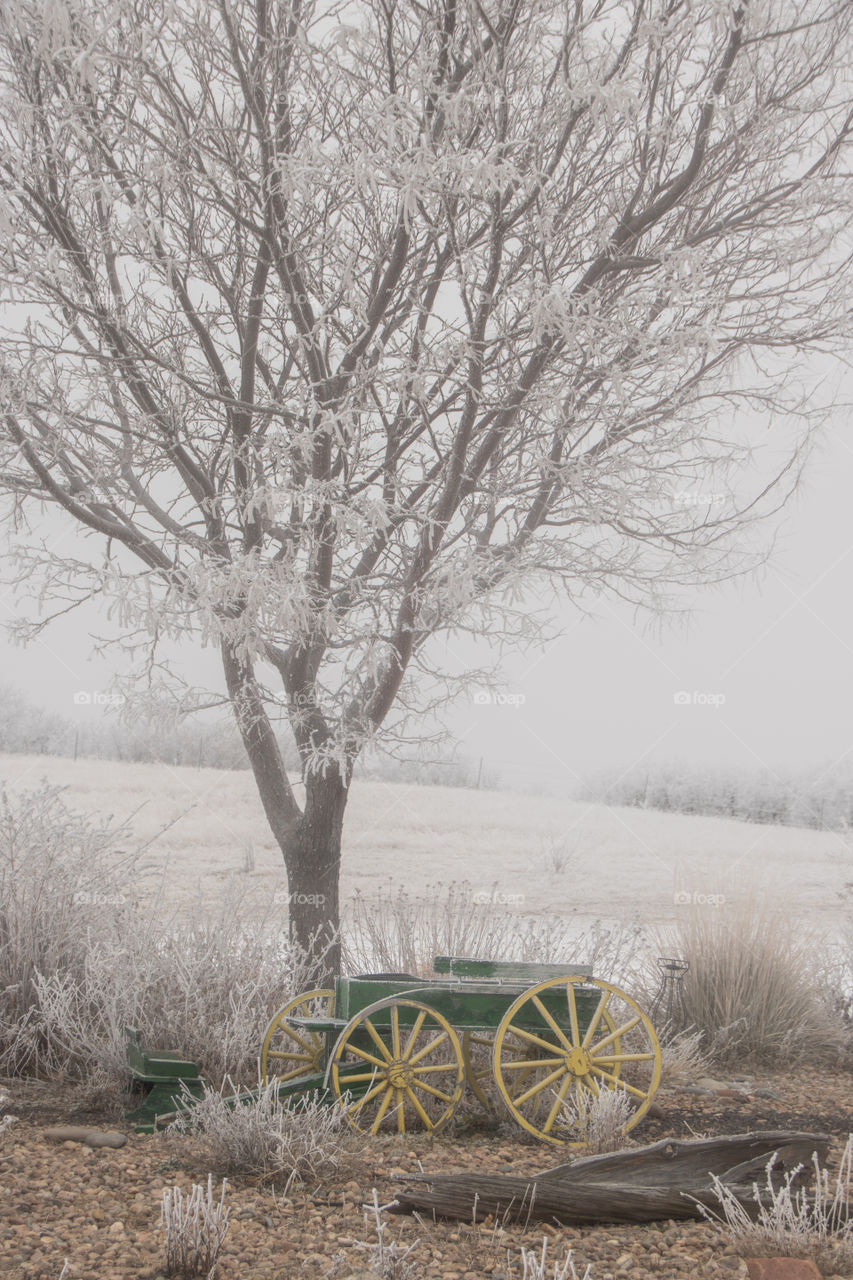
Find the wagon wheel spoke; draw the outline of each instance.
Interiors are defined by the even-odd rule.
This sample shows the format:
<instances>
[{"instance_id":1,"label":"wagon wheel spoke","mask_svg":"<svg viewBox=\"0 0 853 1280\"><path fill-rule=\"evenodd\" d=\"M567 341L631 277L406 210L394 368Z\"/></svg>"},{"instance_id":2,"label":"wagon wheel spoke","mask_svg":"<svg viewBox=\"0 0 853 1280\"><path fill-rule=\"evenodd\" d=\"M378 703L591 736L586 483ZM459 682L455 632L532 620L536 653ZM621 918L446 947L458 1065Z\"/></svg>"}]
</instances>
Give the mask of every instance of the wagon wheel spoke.
<instances>
[{"instance_id":1,"label":"wagon wheel spoke","mask_svg":"<svg viewBox=\"0 0 853 1280\"><path fill-rule=\"evenodd\" d=\"M323 1067L326 1049L326 1034L297 1026L292 1019L314 1015L326 1017L331 1015L334 999L333 989L323 988L304 993L291 1000L276 1013L267 1026L262 1042L260 1056L262 1081L267 1084L273 1077L283 1081L295 1080L301 1076L319 1073Z\"/></svg>"},{"instance_id":2,"label":"wagon wheel spoke","mask_svg":"<svg viewBox=\"0 0 853 1280\"><path fill-rule=\"evenodd\" d=\"M572 1041L569 1040L550 1011L537 996L532 996L532 1003L552 1029L559 1040L566 1049L570 1049L578 1042L577 1029L577 1015L573 992L570 986L570 994L569 1007L572 1026Z\"/></svg>"},{"instance_id":3,"label":"wagon wheel spoke","mask_svg":"<svg viewBox=\"0 0 853 1280\"><path fill-rule=\"evenodd\" d=\"M607 1082L609 1087L619 1088L636 1097L642 1099L646 1099L646 1091L635 1087L627 1082L616 1077L613 1073L607 1072L593 1065L592 1070L593 1076Z\"/></svg>"},{"instance_id":4,"label":"wagon wheel spoke","mask_svg":"<svg viewBox=\"0 0 853 1280\"><path fill-rule=\"evenodd\" d=\"M378 1067L384 1067L388 1059L380 1059L364 1050L360 1046L350 1045L350 1052L357 1057Z\"/></svg>"},{"instance_id":5,"label":"wagon wheel spoke","mask_svg":"<svg viewBox=\"0 0 853 1280\"><path fill-rule=\"evenodd\" d=\"M412 1049L423 1025L426 1015L426 1010L421 1010L418 1014L407 1042L402 1056L407 1059L411 1060Z\"/></svg>"},{"instance_id":6,"label":"wagon wheel spoke","mask_svg":"<svg viewBox=\"0 0 853 1280\"><path fill-rule=\"evenodd\" d=\"M569 1013L571 1036L571 1047L577 1046L580 1041L580 1036L578 1018L577 1004L573 983L566 983L568 1009Z\"/></svg>"},{"instance_id":7,"label":"wagon wheel spoke","mask_svg":"<svg viewBox=\"0 0 853 1280\"><path fill-rule=\"evenodd\" d=\"M356 1092L368 1085L362 1097L344 1106L347 1119L358 1130L375 1134L390 1130L402 1134L413 1127L435 1131L449 1119L461 1094L464 1081L464 1064L457 1036L444 1017L421 1002L401 997L389 997L371 1004L352 1018L339 1036L330 1056L329 1079L333 1093L341 1103L348 1088ZM374 1069L367 1072L365 1062Z\"/></svg>"},{"instance_id":8,"label":"wagon wheel spoke","mask_svg":"<svg viewBox=\"0 0 853 1280\"><path fill-rule=\"evenodd\" d=\"M548 1050L552 1053L558 1048L552 1041L548 1041L527 1029L516 1026L512 1026L511 1030L513 1034L531 1045Z\"/></svg>"},{"instance_id":9,"label":"wagon wheel spoke","mask_svg":"<svg viewBox=\"0 0 853 1280\"><path fill-rule=\"evenodd\" d=\"M581 1043L581 1047L587 1048L591 1040L597 1029L599 1023L606 1013L612 992L609 991L604 993L594 1013ZM612 1021L610 1025L612 1030Z\"/></svg>"},{"instance_id":10,"label":"wagon wheel spoke","mask_svg":"<svg viewBox=\"0 0 853 1280\"><path fill-rule=\"evenodd\" d=\"M389 1092L386 1080L382 1080L364 1094L364 1096L347 1107L347 1115L350 1116L360 1114L367 1102L371 1100L384 1090Z\"/></svg>"},{"instance_id":11,"label":"wagon wheel spoke","mask_svg":"<svg viewBox=\"0 0 853 1280\"><path fill-rule=\"evenodd\" d=\"M543 1090L551 1085L565 1073L565 1067L561 1065L549 1075L526 1090L524 1092L513 1097L512 1100L516 1107L531 1099L537 1095Z\"/></svg>"},{"instance_id":12,"label":"wagon wheel spoke","mask_svg":"<svg viewBox=\"0 0 853 1280\"><path fill-rule=\"evenodd\" d=\"M621 1026L610 1031L602 1040L598 1041L592 1046L590 1051L596 1053L603 1047L633 1030L640 1022L642 1015L638 1014Z\"/></svg>"},{"instance_id":13,"label":"wagon wheel spoke","mask_svg":"<svg viewBox=\"0 0 853 1280\"><path fill-rule=\"evenodd\" d=\"M631 1129L647 1110L660 1077L660 1051L651 1022L630 997L611 984L580 975L546 980L519 996L506 1011L497 1029L493 1054L493 1071L500 1097L517 1123L541 1139L556 1144L582 1145L584 1126L568 1104L572 1093L593 1101L606 1090L617 1087L630 1102L631 1112L622 1129Z\"/></svg>"},{"instance_id":14,"label":"wagon wheel spoke","mask_svg":"<svg viewBox=\"0 0 853 1280\"><path fill-rule=\"evenodd\" d=\"M448 1031L444 1031L434 1040L422 1048L415 1054L409 1055L408 1060L409 1064L413 1066L444 1042L448 1037L449 1027Z\"/></svg>"},{"instance_id":15,"label":"wagon wheel spoke","mask_svg":"<svg viewBox=\"0 0 853 1280\"><path fill-rule=\"evenodd\" d=\"M593 1061L597 1062L612 1063L653 1061L655 1055L651 1052L646 1052L642 1053L625 1054L619 1053L600 1055L596 1053L590 1055Z\"/></svg>"},{"instance_id":16,"label":"wagon wheel spoke","mask_svg":"<svg viewBox=\"0 0 853 1280\"><path fill-rule=\"evenodd\" d=\"M361 1023L367 1031L370 1036L383 1056L386 1064L391 1061L393 1056L372 1023L369 1018L364 1018Z\"/></svg>"},{"instance_id":17,"label":"wagon wheel spoke","mask_svg":"<svg viewBox=\"0 0 853 1280\"><path fill-rule=\"evenodd\" d=\"M343 1083L349 1084L365 1082L376 1079L377 1074L375 1070L370 1072L350 1073L348 1072L341 1077Z\"/></svg>"},{"instance_id":18,"label":"wagon wheel spoke","mask_svg":"<svg viewBox=\"0 0 853 1280\"><path fill-rule=\"evenodd\" d=\"M564 1104L567 1091L572 1081L572 1077L567 1072L562 1083L555 1096L555 1100L543 1124L543 1132L546 1134L550 1133L554 1123Z\"/></svg>"},{"instance_id":19,"label":"wagon wheel spoke","mask_svg":"<svg viewBox=\"0 0 853 1280\"><path fill-rule=\"evenodd\" d=\"M446 1093L418 1079L412 1080L412 1087L420 1089L429 1094L447 1103L451 1103L452 1095Z\"/></svg>"},{"instance_id":20,"label":"wagon wheel spoke","mask_svg":"<svg viewBox=\"0 0 853 1280\"><path fill-rule=\"evenodd\" d=\"M406 1093L414 1109L418 1115L424 1127L428 1131L432 1131L434 1127L429 1117L418 1099L412 1089L407 1086Z\"/></svg>"},{"instance_id":21,"label":"wagon wheel spoke","mask_svg":"<svg viewBox=\"0 0 853 1280\"><path fill-rule=\"evenodd\" d=\"M529 1072L531 1069L542 1066L554 1066L565 1061L565 1056L558 1057L535 1059L529 1058L507 1061L503 1065L504 1071L511 1070L524 1070Z\"/></svg>"},{"instance_id":22,"label":"wagon wheel spoke","mask_svg":"<svg viewBox=\"0 0 853 1280\"><path fill-rule=\"evenodd\" d=\"M393 1092L390 1088L386 1088L385 1093L370 1127L371 1134L375 1135L378 1131L393 1096Z\"/></svg>"}]
</instances>

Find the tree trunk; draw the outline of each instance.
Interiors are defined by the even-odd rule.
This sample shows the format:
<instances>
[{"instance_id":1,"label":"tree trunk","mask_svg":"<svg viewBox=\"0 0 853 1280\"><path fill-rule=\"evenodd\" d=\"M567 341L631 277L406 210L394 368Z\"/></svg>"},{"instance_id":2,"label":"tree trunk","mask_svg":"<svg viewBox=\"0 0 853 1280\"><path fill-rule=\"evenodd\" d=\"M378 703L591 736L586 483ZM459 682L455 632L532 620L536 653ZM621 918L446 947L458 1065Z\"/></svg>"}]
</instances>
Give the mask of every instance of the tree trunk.
<instances>
[{"instance_id":1,"label":"tree trunk","mask_svg":"<svg viewBox=\"0 0 853 1280\"><path fill-rule=\"evenodd\" d=\"M288 875L290 933L294 941L317 958L322 970L320 977L323 981L341 972L339 885L343 820L349 789L337 770L329 769L326 773L309 775L306 781L306 798L303 816L282 848Z\"/></svg>"},{"instance_id":2,"label":"tree trunk","mask_svg":"<svg viewBox=\"0 0 853 1280\"><path fill-rule=\"evenodd\" d=\"M349 788L333 765L322 774L309 774L306 781L306 798L304 810L299 809L250 661L240 656L230 644L223 642L221 648L226 684L267 821L282 853L288 877L288 914L291 938L317 961L317 979L324 982L340 972L341 953L340 942L339 881L343 819Z\"/></svg>"}]
</instances>

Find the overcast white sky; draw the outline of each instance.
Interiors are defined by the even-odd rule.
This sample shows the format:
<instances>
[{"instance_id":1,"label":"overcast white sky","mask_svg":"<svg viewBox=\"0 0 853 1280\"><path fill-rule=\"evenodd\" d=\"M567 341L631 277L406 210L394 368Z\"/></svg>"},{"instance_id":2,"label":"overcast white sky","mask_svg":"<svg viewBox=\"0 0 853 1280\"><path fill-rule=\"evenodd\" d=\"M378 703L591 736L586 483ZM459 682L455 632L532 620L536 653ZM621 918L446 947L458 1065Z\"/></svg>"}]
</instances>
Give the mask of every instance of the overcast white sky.
<instances>
[{"instance_id":1,"label":"overcast white sky","mask_svg":"<svg viewBox=\"0 0 853 1280\"><path fill-rule=\"evenodd\" d=\"M628 769L645 759L777 768L853 763L853 502L853 451L847 411L839 409L810 463L804 488L786 512L777 549L762 578L694 592L692 622L667 627L662 634L646 630L621 603L599 603L595 619L582 619L566 610L563 635L543 653L513 656L503 666L509 699L502 703L460 702L450 719L465 754L483 759L520 783L541 779L551 789L604 766ZM1 681L19 687L30 699L70 717L104 715L103 708L75 706L75 693L107 690L111 673L109 660L93 659L89 631L107 631L107 624L92 612L60 620L38 641L21 650L0 637ZM187 652L184 661L194 680L219 682L215 653ZM0 607L8 620L14 607L9 595L1 594ZM688 702L675 703L676 693L688 694Z\"/></svg>"}]
</instances>

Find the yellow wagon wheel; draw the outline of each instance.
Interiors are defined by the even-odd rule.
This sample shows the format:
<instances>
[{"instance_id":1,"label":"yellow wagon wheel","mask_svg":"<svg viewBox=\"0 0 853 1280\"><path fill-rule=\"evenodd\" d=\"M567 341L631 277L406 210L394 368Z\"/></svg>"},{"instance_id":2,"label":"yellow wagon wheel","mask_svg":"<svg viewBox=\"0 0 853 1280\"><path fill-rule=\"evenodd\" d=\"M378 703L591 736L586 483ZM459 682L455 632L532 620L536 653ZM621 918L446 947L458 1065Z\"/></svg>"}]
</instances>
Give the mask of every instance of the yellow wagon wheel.
<instances>
[{"instance_id":1,"label":"yellow wagon wheel","mask_svg":"<svg viewBox=\"0 0 853 1280\"><path fill-rule=\"evenodd\" d=\"M371 1004L353 1018L340 1035L333 1050L326 1078L353 1128L376 1135L382 1128L402 1133L421 1128L434 1132L447 1122L460 1099L466 1079L461 1046L453 1028L442 1015L419 1001L390 997Z\"/></svg>"},{"instance_id":2,"label":"yellow wagon wheel","mask_svg":"<svg viewBox=\"0 0 853 1280\"><path fill-rule=\"evenodd\" d=\"M277 1012L267 1026L262 1043L261 1056L261 1074L265 1085L273 1076L282 1081L288 1081L304 1075L322 1071L326 1036L297 1026L289 1020L295 1017L330 1016L335 995L333 989L315 989L298 996Z\"/></svg>"},{"instance_id":3,"label":"yellow wagon wheel","mask_svg":"<svg viewBox=\"0 0 853 1280\"><path fill-rule=\"evenodd\" d=\"M516 1121L536 1137L555 1144L582 1145L572 1104L580 1109L607 1088L622 1091L632 1110L621 1131L633 1129L648 1108L659 1083L661 1067L660 1047L652 1024L633 999L612 984L581 976L567 976L544 981L523 994L510 1006L498 1027L493 1054L493 1070L499 1094Z\"/></svg>"}]
</instances>

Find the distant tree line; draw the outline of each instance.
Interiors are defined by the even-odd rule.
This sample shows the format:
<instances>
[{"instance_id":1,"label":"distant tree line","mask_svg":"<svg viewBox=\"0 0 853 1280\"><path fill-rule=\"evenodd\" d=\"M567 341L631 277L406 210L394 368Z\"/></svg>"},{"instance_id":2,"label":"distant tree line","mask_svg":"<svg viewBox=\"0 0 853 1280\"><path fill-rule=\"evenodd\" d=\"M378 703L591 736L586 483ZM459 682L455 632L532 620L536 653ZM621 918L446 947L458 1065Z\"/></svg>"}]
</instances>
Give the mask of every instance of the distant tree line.
<instances>
[{"instance_id":1,"label":"distant tree line","mask_svg":"<svg viewBox=\"0 0 853 1280\"><path fill-rule=\"evenodd\" d=\"M131 725L116 714L105 714L94 720L76 720L33 703L12 685L0 685L0 754L24 754L92 758L138 763L163 762L176 766L245 770L250 768L244 746L231 714L216 720L186 720L174 725L158 719L135 719ZM397 758L377 753L365 757L356 773L367 779L419 785L440 785L453 787L498 786L498 779L492 771L484 771L476 761L453 757L437 747L429 756L423 751L416 757ZM295 743L287 733L279 733L279 744L287 769L299 775L300 765Z\"/></svg>"},{"instance_id":2,"label":"distant tree line","mask_svg":"<svg viewBox=\"0 0 853 1280\"><path fill-rule=\"evenodd\" d=\"M691 769L679 763L661 764L622 775L603 771L585 781L579 798L597 802L688 814L716 816L751 822L806 827L822 830L845 830L853 828L853 774L835 767L794 770L738 770L712 767Z\"/></svg>"}]
</instances>

